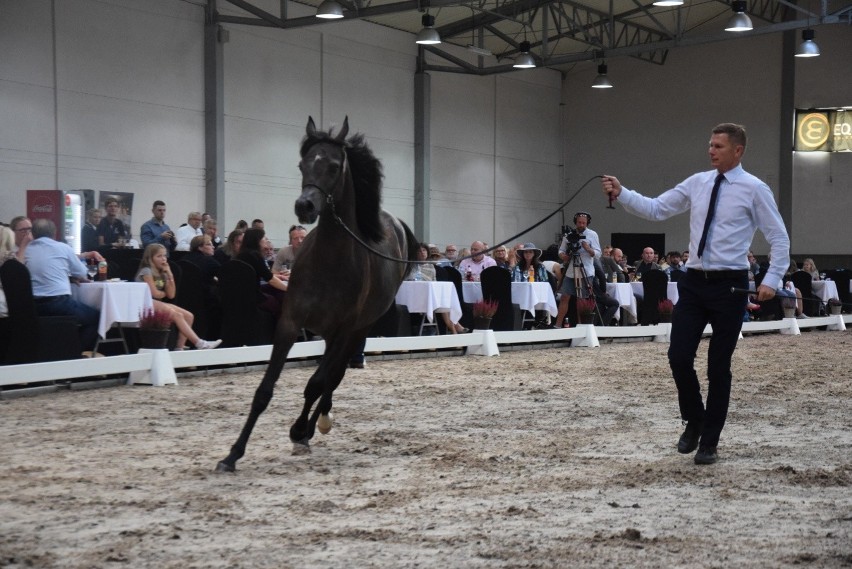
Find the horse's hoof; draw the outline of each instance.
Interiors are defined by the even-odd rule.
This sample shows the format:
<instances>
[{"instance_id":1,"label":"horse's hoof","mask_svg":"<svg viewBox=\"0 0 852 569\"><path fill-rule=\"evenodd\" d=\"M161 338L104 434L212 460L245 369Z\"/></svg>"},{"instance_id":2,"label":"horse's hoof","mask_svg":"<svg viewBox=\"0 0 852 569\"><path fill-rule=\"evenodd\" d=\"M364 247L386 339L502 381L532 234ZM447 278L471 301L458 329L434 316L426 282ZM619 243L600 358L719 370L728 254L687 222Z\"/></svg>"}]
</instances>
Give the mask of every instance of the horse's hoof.
<instances>
[{"instance_id":1,"label":"horse's hoof","mask_svg":"<svg viewBox=\"0 0 852 569\"><path fill-rule=\"evenodd\" d=\"M293 448L291 454L295 456L311 454L311 448L307 442L293 442Z\"/></svg>"},{"instance_id":2,"label":"horse's hoof","mask_svg":"<svg viewBox=\"0 0 852 569\"><path fill-rule=\"evenodd\" d=\"M330 412L329 414L320 414L316 424L317 428L321 434L325 435L331 431L333 424L333 416Z\"/></svg>"},{"instance_id":3,"label":"horse's hoof","mask_svg":"<svg viewBox=\"0 0 852 569\"><path fill-rule=\"evenodd\" d=\"M215 468L214 472L219 473L234 473L236 469L234 465L229 464L224 461L220 461Z\"/></svg>"}]
</instances>

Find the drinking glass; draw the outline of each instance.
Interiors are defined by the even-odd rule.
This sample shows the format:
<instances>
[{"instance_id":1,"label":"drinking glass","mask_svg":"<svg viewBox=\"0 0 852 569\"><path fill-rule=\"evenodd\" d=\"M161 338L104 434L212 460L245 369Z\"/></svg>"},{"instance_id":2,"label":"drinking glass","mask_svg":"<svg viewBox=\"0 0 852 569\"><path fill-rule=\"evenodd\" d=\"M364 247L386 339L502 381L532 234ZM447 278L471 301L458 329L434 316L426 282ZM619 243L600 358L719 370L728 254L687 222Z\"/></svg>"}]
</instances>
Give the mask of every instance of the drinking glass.
<instances>
[{"instance_id":1,"label":"drinking glass","mask_svg":"<svg viewBox=\"0 0 852 569\"><path fill-rule=\"evenodd\" d=\"M88 263L86 269L87 269L87 273L89 277L89 280L94 280L95 276L97 275L98 269L97 265L93 263Z\"/></svg>"}]
</instances>

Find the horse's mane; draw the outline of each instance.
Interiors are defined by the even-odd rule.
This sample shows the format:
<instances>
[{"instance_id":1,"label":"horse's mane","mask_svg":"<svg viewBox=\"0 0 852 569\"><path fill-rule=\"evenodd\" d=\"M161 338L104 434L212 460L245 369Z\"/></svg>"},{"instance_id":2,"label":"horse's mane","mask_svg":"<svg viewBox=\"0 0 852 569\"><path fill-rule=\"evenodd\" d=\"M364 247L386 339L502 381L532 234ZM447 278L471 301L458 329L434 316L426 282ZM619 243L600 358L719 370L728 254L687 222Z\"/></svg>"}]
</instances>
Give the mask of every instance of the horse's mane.
<instances>
[{"instance_id":1,"label":"horse's mane","mask_svg":"<svg viewBox=\"0 0 852 569\"><path fill-rule=\"evenodd\" d=\"M345 148L354 188L355 196L355 210L358 229L364 236L373 241L381 241L384 237L384 229L380 220L381 196L383 173L381 161L375 156L370 148L366 143L362 134L357 133L347 139ZM333 137L333 128L328 132L317 131L314 136L306 136L301 145L300 152L302 158L313 145L323 142L339 145L342 144Z\"/></svg>"}]
</instances>

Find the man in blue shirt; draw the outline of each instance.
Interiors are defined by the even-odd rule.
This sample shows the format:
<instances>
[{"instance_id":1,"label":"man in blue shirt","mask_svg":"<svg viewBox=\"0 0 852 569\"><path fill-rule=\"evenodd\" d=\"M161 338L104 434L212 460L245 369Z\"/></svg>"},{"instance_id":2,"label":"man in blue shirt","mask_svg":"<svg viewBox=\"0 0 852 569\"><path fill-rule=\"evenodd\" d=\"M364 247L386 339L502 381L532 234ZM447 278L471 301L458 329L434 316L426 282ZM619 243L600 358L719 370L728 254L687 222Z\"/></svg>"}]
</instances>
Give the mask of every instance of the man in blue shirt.
<instances>
[{"instance_id":1,"label":"man in blue shirt","mask_svg":"<svg viewBox=\"0 0 852 569\"><path fill-rule=\"evenodd\" d=\"M166 247L168 251L173 251L176 245L175 234L165 222L166 204L162 201L158 200L153 203L152 211L153 215L152 219L142 225L140 233L140 238L142 242L142 247L144 248L153 243L161 244Z\"/></svg>"},{"instance_id":2,"label":"man in blue shirt","mask_svg":"<svg viewBox=\"0 0 852 569\"><path fill-rule=\"evenodd\" d=\"M84 281L88 280L86 268L69 245L54 240L56 228L52 221L45 219L37 219L32 222L33 239L27 246L25 252L25 261L31 276L33 293L37 313L41 316L51 316L68 315L73 316L80 324L80 341L84 350L92 350L96 341L100 312L93 308L71 298L71 284L69 278Z\"/></svg>"},{"instance_id":3,"label":"man in blue shirt","mask_svg":"<svg viewBox=\"0 0 852 569\"><path fill-rule=\"evenodd\" d=\"M782 281L789 257L789 239L771 190L765 183L745 171L740 164L746 145L746 131L741 125L723 123L713 128L709 146L709 156L714 170L695 174L654 199L624 188L614 176L602 176L603 191L613 200L617 199L627 211L650 220L661 220L690 211L690 256L686 264L687 275L679 280L679 299L673 314L671 340L668 357L677 388L681 418L688 423L678 443L678 452L687 454L699 448L693 460L697 464L711 464L717 461L717 446L727 415L731 384L731 358L740 334L747 297L731 294L731 287L748 289L748 264L746 256L756 229L760 230L770 244L773 262L757 291L759 302L773 298ZM708 392L705 410L694 361L704 328L709 322L713 331L708 352Z\"/></svg>"}]
</instances>

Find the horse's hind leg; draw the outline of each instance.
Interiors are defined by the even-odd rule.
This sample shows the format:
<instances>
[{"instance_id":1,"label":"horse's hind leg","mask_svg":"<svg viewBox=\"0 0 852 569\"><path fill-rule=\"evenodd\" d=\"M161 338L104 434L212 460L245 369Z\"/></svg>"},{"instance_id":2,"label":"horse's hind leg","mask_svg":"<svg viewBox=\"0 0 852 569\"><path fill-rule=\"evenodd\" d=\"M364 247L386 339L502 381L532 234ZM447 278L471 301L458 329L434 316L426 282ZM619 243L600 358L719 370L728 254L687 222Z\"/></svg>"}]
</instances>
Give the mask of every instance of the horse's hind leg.
<instances>
[{"instance_id":1,"label":"horse's hind leg","mask_svg":"<svg viewBox=\"0 0 852 569\"><path fill-rule=\"evenodd\" d=\"M234 472L237 461L244 456L246 446L257 420L267 407L272 397L275 385L280 375L290 349L296 340L296 330L290 330L282 331L279 323L279 333L276 338L269 364L261 382L254 394L250 412L245 424L237 440L232 447L228 456L217 464L215 472Z\"/></svg>"},{"instance_id":2,"label":"horse's hind leg","mask_svg":"<svg viewBox=\"0 0 852 569\"><path fill-rule=\"evenodd\" d=\"M308 450L309 441L314 435L316 426L320 416L327 417L323 420L322 429L327 432L331 427L330 413L332 405L332 393L341 382L353 350L363 341L367 331L361 333L347 334L343 336L339 335L332 339L327 339L327 349L318 369L309 380L304 392L305 402L302 412L292 426L290 432L290 437L294 444L294 453L302 453ZM321 399L316 409L311 416L311 409L317 399Z\"/></svg>"}]
</instances>

